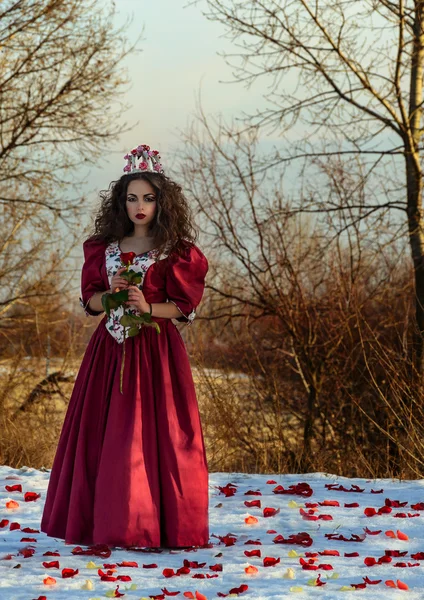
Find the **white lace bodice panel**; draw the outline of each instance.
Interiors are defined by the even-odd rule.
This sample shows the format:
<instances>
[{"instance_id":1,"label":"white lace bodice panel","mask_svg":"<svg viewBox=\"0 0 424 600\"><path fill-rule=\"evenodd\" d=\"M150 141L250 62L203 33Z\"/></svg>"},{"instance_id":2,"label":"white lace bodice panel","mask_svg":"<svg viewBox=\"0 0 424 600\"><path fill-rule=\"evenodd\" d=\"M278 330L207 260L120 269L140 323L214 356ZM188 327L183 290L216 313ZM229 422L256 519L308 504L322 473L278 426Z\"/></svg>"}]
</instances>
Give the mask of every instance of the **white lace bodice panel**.
<instances>
[{"instance_id":1,"label":"white lace bodice panel","mask_svg":"<svg viewBox=\"0 0 424 600\"><path fill-rule=\"evenodd\" d=\"M133 263L130 267L133 270L142 275L142 281L136 286L140 289L142 289L145 274L151 265L157 261L165 258L169 255L162 253L159 257L157 248L136 256ZM112 278L122 265L120 259L121 251L119 247L119 243L116 241L109 243L105 251L106 267L109 283L110 286ZM105 322L105 326L108 332L115 338L118 343L123 343L124 339L124 328L119 322L124 313L124 307L121 306L116 309L112 309L109 316ZM126 314L140 315L141 314L135 306L127 305L125 309ZM126 327L125 334L127 338L128 327Z\"/></svg>"}]
</instances>

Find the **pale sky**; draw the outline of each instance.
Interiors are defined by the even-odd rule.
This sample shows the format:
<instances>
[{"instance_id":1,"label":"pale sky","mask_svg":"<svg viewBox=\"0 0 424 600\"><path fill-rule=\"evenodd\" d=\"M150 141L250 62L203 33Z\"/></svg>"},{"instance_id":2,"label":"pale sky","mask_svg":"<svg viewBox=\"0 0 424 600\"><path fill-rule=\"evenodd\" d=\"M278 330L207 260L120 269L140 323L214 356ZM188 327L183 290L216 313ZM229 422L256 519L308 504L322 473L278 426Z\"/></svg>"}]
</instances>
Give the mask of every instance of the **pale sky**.
<instances>
[{"instance_id":1,"label":"pale sky","mask_svg":"<svg viewBox=\"0 0 424 600\"><path fill-rule=\"evenodd\" d=\"M269 102L262 97L269 83L265 78L258 79L248 90L243 83L223 83L234 80L231 69L218 53L238 51L232 41L224 37L225 29L221 24L207 20L202 11L206 6L206 0L199 0L195 6L188 6L191 0L114 0L118 11L116 18L118 26L130 18L128 33L130 39L137 37L144 26L144 36L137 46L143 51L127 58L122 67L127 68L132 87L121 101L130 106L123 116L123 120L134 126L131 132L122 134L118 140L109 144L98 163L98 167L81 170L80 191L88 195L90 208L99 203L98 192L108 187L110 182L121 177L125 163L123 155L136 145L144 143L160 151L165 171L172 168L179 143L178 130L184 130L193 119L196 105L196 99L201 86L203 107L207 115L223 115L228 121L239 116L244 111L250 114L270 106ZM289 185L299 186L296 171L298 165L292 162L289 169ZM266 141L262 132L261 147L267 150L278 141L278 131ZM291 71L285 78L283 85L296 87L297 83L297 73ZM305 126L298 121L290 132L294 137L302 135ZM109 4L111 0L96 0L101 4ZM91 216L87 209L87 223Z\"/></svg>"},{"instance_id":2,"label":"pale sky","mask_svg":"<svg viewBox=\"0 0 424 600\"><path fill-rule=\"evenodd\" d=\"M225 37L226 31L222 24L208 20L201 12L207 9L206 0L200 0L194 5L189 6L192 0L114 0L117 8L116 22L118 26L130 20L128 31L129 40L135 39L144 27L144 35L137 46L142 51L128 57L121 67L127 69L132 85L122 100L129 107L123 115L123 121L134 126L131 131L121 135L119 140L110 143L98 163L99 166L81 170L80 190L98 205L98 192L120 177L125 163L123 156L127 151L139 144L146 144L160 152L165 171L174 176L175 155L178 151L179 137L178 130L185 130L194 117L197 97L201 86L203 107L206 115L223 115L228 122L233 118L240 117L243 111L249 114L273 106L262 95L267 92L270 81L263 77L257 80L248 89L244 83L235 83L231 68L219 53L236 53L238 49L234 42ZM274 145L282 147L284 143L279 137L279 131L267 136L261 131L260 148L269 153ZM302 165L293 161L289 166L284 185L286 193L291 186L298 187L297 168ZM295 139L306 131L312 142L311 129L300 120L295 124L287 135ZM298 86L297 71L291 71L284 76L284 90ZM309 90L300 88L295 94L307 94ZM110 5L110 0L97 0L99 4Z\"/></svg>"},{"instance_id":3,"label":"pale sky","mask_svg":"<svg viewBox=\"0 0 424 600\"><path fill-rule=\"evenodd\" d=\"M132 81L132 87L123 100L132 107L124 113L124 120L129 124L139 122L130 133L123 134L118 142L107 148L108 156L102 156L101 168L92 168L83 178L88 180L86 190L106 188L110 181L119 177L125 164L122 154L139 144L145 143L160 151L164 167L173 163L173 153L178 149L178 129L184 129L191 120L195 109L197 95L201 85L203 106L207 114L221 114L229 118L239 115L242 109L249 111L264 105L258 85L247 91L241 83L219 83L233 80L230 68L217 52L234 50L229 40L223 38L224 28L220 24L209 21L202 15L201 8L206 5L202 0L195 6L188 6L188 0L116 0L119 24L124 23L128 17L132 17L128 35L136 37L144 26L144 37L137 46L143 51L127 58L124 64Z\"/></svg>"}]
</instances>

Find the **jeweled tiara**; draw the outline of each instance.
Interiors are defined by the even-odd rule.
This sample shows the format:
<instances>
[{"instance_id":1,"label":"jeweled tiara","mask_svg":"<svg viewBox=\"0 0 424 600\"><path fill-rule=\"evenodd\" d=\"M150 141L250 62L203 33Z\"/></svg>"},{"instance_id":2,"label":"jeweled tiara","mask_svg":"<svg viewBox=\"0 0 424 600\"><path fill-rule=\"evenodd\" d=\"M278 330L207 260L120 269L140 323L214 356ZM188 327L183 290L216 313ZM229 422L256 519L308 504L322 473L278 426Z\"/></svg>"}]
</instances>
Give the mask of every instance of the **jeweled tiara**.
<instances>
[{"instance_id":1,"label":"jeweled tiara","mask_svg":"<svg viewBox=\"0 0 424 600\"><path fill-rule=\"evenodd\" d=\"M127 161L127 165L123 169L124 172L128 174L138 172L154 172L164 174L162 164L159 162L161 158L157 150L150 150L150 146L142 144L138 146L129 152L123 157ZM138 159L141 161L137 164Z\"/></svg>"}]
</instances>

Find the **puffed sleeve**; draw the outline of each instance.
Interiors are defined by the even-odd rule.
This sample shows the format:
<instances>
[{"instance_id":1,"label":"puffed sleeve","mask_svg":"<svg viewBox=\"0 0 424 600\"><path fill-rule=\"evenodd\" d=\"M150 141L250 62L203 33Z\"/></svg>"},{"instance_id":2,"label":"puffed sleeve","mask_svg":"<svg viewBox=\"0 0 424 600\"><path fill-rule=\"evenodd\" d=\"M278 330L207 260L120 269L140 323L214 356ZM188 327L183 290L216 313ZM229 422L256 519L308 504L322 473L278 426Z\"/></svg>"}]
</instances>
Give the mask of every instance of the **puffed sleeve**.
<instances>
[{"instance_id":1,"label":"puffed sleeve","mask_svg":"<svg viewBox=\"0 0 424 600\"><path fill-rule=\"evenodd\" d=\"M208 269L208 261L204 255L196 245L190 243L184 250L184 254L180 256L176 254L172 254L169 258L169 262L166 277L166 285L167 301L173 302L181 312L181 316L176 318L177 321L186 323L191 326L196 314L196 309L202 298L205 286L205 279Z\"/></svg>"},{"instance_id":2,"label":"puffed sleeve","mask_svg":"<svg viewBox=\"0 0 424 600\"><path fill-rule=\"evenodd\" d=\"M99 315L104 311L93 311L88 305L91 296L96 292L101 291L105 291L105 284L102 277L101 271L103 263L105 259L105 243L101 241L89 239L83 243L84 261L81 273L81 294L79 301L87 316L95 316Z\"/></svg>"}]
</instances>

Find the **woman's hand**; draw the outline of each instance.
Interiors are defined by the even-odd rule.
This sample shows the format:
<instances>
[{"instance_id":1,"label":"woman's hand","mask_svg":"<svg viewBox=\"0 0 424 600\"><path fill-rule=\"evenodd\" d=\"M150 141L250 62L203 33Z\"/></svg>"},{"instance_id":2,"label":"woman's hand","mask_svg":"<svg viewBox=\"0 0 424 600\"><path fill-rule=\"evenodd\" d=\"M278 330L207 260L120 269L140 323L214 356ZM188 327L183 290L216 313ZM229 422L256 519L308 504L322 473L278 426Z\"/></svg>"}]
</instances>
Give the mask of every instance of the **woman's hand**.
<instances>
[{"instance_id":1,"label":"woman's hand","mask_svg":"<svg viewBox=\"0 0 424 600\"><path fill-rule=\"evenodd\" d=\"M150 308L148 303L146 301L143 292L135 285L133 284L128 286L128 302L124 303L127 305L132 305L139 310L140 313L150 312Z\"/></svg>"},{"instance_id":2,"label":"woman's hand","mask_svg":"<svg viewBox=\"0 0 424 600\"><path fill-rule=\"evenodd\" d=\"M122 267L117 270L116 274L112 277L111 282L111 289L112 293L119 291L121 290L119 289L127 289L128 287L128 281L120 276L120 272L121 273L126 270L126 267Z\"/></svg>"}]
</instances>

